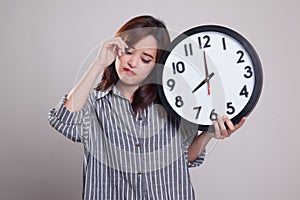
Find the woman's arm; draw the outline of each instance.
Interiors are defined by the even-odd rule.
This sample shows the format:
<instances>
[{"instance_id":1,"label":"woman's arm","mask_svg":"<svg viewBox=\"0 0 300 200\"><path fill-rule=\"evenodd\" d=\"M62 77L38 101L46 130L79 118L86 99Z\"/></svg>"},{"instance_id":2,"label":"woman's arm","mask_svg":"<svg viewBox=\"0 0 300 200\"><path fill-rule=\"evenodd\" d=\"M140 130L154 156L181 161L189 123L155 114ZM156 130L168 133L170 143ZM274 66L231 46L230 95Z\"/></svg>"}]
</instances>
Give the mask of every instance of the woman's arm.
<instances>
[{"instance_id":1,"label":"woman's arm","mask_svg":"<svg viewBox=\"0 0 300 200\"><path fill-rule=\"evenodd\" d=\"M204 150L206 146L213 137L213 134L210 134L206 132L202 132L199 136L196 137L189 147L188 152L188 160L190 163L197 159L197 158Z\"/></svg>"},{"instance_id":2,"label":"woman's arm","mask_svg":"<svg viewBox=\"0 0 300 200\"><path fill-rule=\"evenodd\" d=\"M230 119L226 116L218 116L218 120L213 123L215 131L213 132L204 132L200 134L200 135L196 137L189 147L188 152L188 161L191 162L195 160L204 150L206 146L212 138L223 139L230 136L233 133L243 125L246 120L246 118L245 117L241 119L241 120L238 124L234 125L233 124ZM226 128L226 124L227 126L229 128Z\"/></svg>"},{"instance_id":3,"label":"woman's arm","mask_svg":"<svg viewBox=\"0 0 300 200\"><path fill-rule=\"evenodd\" d=\"M119 37L116 37L111 39L104 42L101 46L98 53L97 57L84 75L81 79L70 92L67 97L65 104L66 108L71 111L77 111L81 109L84 105L91 90L97 78L105 67L109 66L115 59L117 55L121 55L127 47L126 43Z\"/></svg>"}]
</instances>

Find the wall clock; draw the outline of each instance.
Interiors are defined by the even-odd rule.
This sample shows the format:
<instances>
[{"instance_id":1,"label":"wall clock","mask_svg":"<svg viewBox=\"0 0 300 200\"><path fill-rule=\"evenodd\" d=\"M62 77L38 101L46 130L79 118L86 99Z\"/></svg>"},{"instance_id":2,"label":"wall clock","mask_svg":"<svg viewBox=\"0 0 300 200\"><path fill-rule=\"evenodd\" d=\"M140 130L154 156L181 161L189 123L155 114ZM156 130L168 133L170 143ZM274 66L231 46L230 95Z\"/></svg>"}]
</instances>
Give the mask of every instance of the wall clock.
<instances>
[{"instance_id":1,"label":"wall clock","mask_svg":"<svg viewBox=\"0 0 300 200\"><path fill-rule=\"evenodd\" d=\"M261 94L263 82L263 75L262 66L258 55L254 48L246 38L232 29L223 26L215 25L204 25L192 28L177 36L171 43L169 47L162 56L159 62L162 66L158 71L158 90L159 96L163 104L170 113L176 118L190 125L196 125L199 130L207 130L212 126L213 120L216 120L217 114L223 115L225 114L231 119L234 124L238 123L242 117L249 115L256 105Z\"/></svg>"}]
</instances>

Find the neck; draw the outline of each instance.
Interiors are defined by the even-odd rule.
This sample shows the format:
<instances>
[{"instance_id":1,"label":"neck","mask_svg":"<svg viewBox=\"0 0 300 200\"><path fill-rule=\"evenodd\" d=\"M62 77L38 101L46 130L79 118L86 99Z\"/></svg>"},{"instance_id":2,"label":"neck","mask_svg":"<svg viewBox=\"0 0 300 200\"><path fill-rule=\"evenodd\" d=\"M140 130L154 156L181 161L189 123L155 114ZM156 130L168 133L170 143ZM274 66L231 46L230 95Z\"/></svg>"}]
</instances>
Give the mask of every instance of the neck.
<instances>
[{"instance_id":1,"label":"neck","mask_svg":"<svg viewBox=\"0 0 300 200\"><path fill-rule=\"evenodd\" d=\"M121 81L118 81L116 85L116 86L122 95L131 102L133 101L133 96L134 92L138 89L138 86L134 85L132 86L123 84Z\"/></svg>"}]
</instances>

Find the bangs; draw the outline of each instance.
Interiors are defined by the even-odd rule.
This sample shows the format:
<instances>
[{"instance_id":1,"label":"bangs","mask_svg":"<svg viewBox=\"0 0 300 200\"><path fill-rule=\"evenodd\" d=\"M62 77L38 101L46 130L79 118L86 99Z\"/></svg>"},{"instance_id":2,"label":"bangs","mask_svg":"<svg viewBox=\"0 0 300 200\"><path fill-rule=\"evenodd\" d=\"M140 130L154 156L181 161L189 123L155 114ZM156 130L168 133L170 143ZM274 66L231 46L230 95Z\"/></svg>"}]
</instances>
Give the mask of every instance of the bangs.
<instances>
[{"instance_id":1,"label":"bangs","mask_svg":"<svg viewBox=\"0 0 300 200\"><path fill-rule=\"evenodd\" d=\"M131 47L138 42L143 38L149 35L153 35L155 39L156 38L158 37L155 37L155 28L149 27L145 27L147 28L136 28L132 29L122 32L116 34L116 36L117 36L121 37L128 46Z\"/></svg>"}]
</instances>

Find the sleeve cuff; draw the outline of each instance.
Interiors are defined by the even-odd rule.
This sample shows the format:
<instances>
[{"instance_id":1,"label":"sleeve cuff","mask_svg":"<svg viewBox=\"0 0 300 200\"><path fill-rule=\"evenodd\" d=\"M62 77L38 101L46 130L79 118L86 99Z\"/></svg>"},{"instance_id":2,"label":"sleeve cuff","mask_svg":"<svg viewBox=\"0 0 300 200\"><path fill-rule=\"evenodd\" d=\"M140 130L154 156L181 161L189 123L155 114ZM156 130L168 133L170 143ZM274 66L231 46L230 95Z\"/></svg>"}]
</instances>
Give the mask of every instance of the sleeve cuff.
<instances>
[{"instance_id":1,"label":"sleeve cuff","mask_svg":"<svg viewBox=\"0 0 300 200\"><path fill-rule=\"evenodd\" d=\"M188 168L198 167L203 164L205 157L206 151L204 148L204 150L194 161L190 162L188 160L188 150L189 146L187 144L184 148L184 155L187 162Z\"/></svg>"},{"instance_id":2,"label":"sleeve cuff","mask_svg":"<svg viewBox=\"0 0 300 200\"><path fill-rule=\"evenodd\" d=\"M66 94L57 105L56 107L51 109L49 112L48 116L48 120L51 126L59 132L63 134L65 136L75 142L82 142L82 140L84 133L84 127L88 125L87 121L84 117L88 116L88 107L85 105L81 110L73 112L69 111L64 104L67 98Z\"/></svg>"},{"instance_id":3,"label":"sleeve cuff","mask_svg":"<svg viewBox=\"0 0 300 200\"><path fill-rule=\"evenodd\" d=\"M70 125L78 125L82 124L82 123L84 108L78 111L71 112L66 108L65 104L64 104L67 98L67 95L64 95L60 102L58 104L52 111L52 115L55 116L56 116L57 119L65 124ZM51 114L51 111L50 112Z\"/></svg>"}]
</instances>

